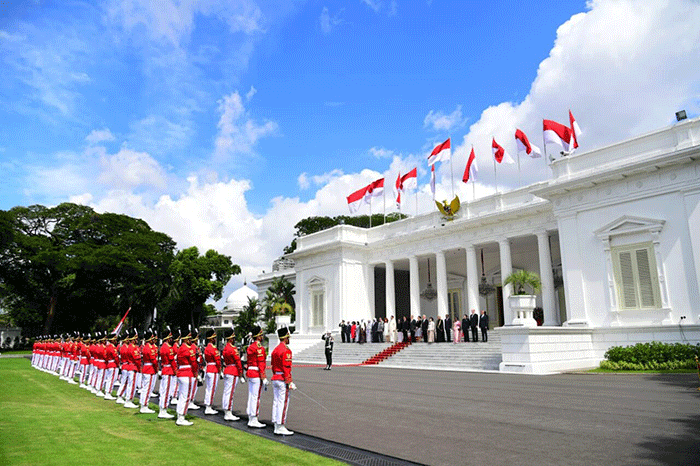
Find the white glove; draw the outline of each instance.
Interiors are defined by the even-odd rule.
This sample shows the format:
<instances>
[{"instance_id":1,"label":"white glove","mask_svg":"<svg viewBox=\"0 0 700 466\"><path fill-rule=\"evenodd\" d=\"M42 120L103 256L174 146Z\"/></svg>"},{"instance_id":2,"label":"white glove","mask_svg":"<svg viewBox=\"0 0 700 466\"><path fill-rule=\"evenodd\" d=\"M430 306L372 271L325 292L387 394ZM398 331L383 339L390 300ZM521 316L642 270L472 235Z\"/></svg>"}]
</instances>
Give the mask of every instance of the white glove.
<instances>
[{"instance_id":1,"label":"white glove","mask_svg":"<svg viewBox=\"0 0 700 466\"><path fill-rule=\"evenodd\" d=\"M264 378L262 382L264 386L268 386L270 382L269 382L267 378Z\"/></svg>"},{"instance_id":2,"label":"white glove","mask_svg":"<svg viewBox=\"0 0 700 466\"><path fill-rule=\"evenodd\" d=\"M295 386L294 382L291 382L289 385L289 389L293 391L297 389L296 384Z\"/></svg>"},{"instance_id":3,"label":"white glove","mask_svg":"<svg viewBox=\"0 0 700 466\"><path fill-rule=\"evenodd\" d=\"M241 383L246 383L246 378L244 376L240 376L239 379Z\"/></svg>"}]
</instances>

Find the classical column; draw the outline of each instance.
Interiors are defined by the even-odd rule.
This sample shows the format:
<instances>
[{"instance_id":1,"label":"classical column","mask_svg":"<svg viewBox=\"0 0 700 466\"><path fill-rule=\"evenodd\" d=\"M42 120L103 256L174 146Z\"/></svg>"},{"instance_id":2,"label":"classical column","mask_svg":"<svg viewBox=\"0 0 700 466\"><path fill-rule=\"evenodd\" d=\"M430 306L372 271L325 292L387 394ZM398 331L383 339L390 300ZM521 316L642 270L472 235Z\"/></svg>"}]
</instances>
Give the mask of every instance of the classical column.
<instances>
[{"instance_id":1,"label":"classical column","mask_svg":"<svg viewBox=\"0 0 700 466\"><path fill-rule=\"evenodd\" d=\"M503 282L512 272L512 267L510 243L508 238L503 238L499 240L500 265L501 269L501 281ZM512 295L512 285L508 284L502 286L503 296L504 320L506 325L510 325L513 321L513 317L511 312L508 298Z\"/></svg>"},{"instance_id":2,"label":"classical column","mask_svg":"<svg viewBox=\"0 0 700 466\"><path fill-rule=\"evenodd\" d=\"M386 268L386 284L385 288L386 304L386 317L395 316L395 284L394 265L391 260L385 260Z\"/></svg>"},{"instance_id":3,"label":"classical column","mask_svg":"<svg viewBox=\"0 0 700 466\"><path fill-rule=\"evenodd\" d=\"M544 315L544 326L557 326L559 323L556 315L555 294L552 265L551 260L551 253L549 243L549 235L545 230L535 231L537 238L540 269L540 275L542 286L542 300Z\"/></svg>"},{"instance_id":4,"label":"classical column","mask_svg":"<svg viewBox=\"0 0 700 466\"><path fill-rule=\"evenodd\" d=\"M468 299L467 306L464 312L460 312L460 315L465 313L470 314L470 310L473 309L480 311L479 306L479 277L477 267L477 262L475 246L472 243L466 246L466 259L467 281L467 297Z\"/></svg>"},{"instance_id":5,"label":"classical column","mask_svg":"<svg viewBox=\"0 0 700 466\"><path fill-rule=\"evenodd\" d=\"M443 316L448 313L448 301L447 278L445 251L438 251L436 254L436 265L437 287L437 312L438 316Z\"/></svg>"},{"instance_id":6,"label":"classical column","mask_svg":"<svg viewBox=\"0 0 700 466\"><path fill-rule=\"evenodd\" d=\"M410 295L410 315L416 315L420 314L420 296L419 273L418 259L415 255L409 256Z\"/></svg>"},{"instance_id":7,"label":"classical column","mask_svg":"<svg viewBox=\"0 0 700 466\"><path fill-rule=\"evenodd\" d=\"M375 314L375 277L374 272L375 266L372 264L366 264L366 270L365 274L367 282L367 300L369 315L361 315L356 318L357 320L362 319L367 319L373 317Z\"/></svg>"}]
</instances>

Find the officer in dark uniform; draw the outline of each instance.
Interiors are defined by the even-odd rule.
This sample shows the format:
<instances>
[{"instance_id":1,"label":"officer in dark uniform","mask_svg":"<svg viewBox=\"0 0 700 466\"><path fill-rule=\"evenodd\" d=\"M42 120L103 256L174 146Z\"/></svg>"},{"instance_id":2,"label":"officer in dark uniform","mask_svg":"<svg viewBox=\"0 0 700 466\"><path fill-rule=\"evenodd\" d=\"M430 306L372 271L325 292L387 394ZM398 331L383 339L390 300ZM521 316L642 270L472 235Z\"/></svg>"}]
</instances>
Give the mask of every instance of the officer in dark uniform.
<instances>
[{"instance_id":1,"label":"officer in dark uniform","mask_svg":"<svg viewBox=\"0 0 700 466\"><path fill-rule=\"evenodd\" d=\"M327 365L323 370L331 370L332 362L332 357L333 347L334 341L331 332L327 332L321 337L325 342L325 354Z\"/></svg>"}]
</instances>

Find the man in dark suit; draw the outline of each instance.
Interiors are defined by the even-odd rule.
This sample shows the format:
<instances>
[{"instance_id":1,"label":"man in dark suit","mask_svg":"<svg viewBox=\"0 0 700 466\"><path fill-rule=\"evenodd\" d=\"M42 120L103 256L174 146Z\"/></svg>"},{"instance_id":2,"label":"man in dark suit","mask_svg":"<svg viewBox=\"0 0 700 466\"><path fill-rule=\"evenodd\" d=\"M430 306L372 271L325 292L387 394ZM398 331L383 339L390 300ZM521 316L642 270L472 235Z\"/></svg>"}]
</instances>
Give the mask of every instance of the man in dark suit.
<instances>
[{"instance_id":1,"label":"man in dark suit","mask_svg":"<svg viewBox=\"0 0 700 466\"><path fill-rule=\"evenodd\" d=\"M468 314L465 314L462 320L461 324L462 332L464 336L464 340L465 342L469 342L469 337L470 321L467 315Z\"/></svg>"},{"instance_id":2,"label":"man in dark suit","mask_svg":"<svg viewBox=\"0 0 700 466\"><path fill-rule=\"evenodd\" d=\"M444 322L440 316L438 314L438 317L436 323L436 342L445 342L445 333Z\"/></svg>"},{"instance_id":3,"label":"man in dark suit","mask_svg":"<svg viewBox=\"0 0 700 466\"><path fill-rule=\"evenodd\" d=\"M339 325L339 326L341 330L341 338L343 343L347 342L346 341L346 325L344 319Z\"/></svg>"},{"instance_id":4,"label":"man in dark suit","mask_svg":"<svg viewBox=\"0 0 700 466\"><path fill-rule=\"evenodd\" d=\"M421 328L423 341L427 343L428 341L428 330L429 322L425 314L423 317Z\"/></svg>"},{"instance_id":5,"label":"man in dark suit","mask_svg":"<svg viewBox=\"0 0 700 466\"><path fill-rule=\"evenodd\" d=\"M482 309L481 314L479 321L479 326L481 329L482 337L482 341L487 343L488 339L488 332L489 318L487 314Z\"/></svg>"},{"instance_id":6,"label":"man in dark suit","mask_svg":"<svg viewBox=\"0 0 700 466\"><path fill-rule=\"evenodd\" d=\"M416 342L416 338L415 334L417 326L417 322L414 315L413 317L412 315L412 319L410 322L410 332L411 342Z\"/></svg>"},{"instance_id":7,"label":"man in dark suit","mask_svg":"<svg viewBox=\"0 0 700 466\"><path fill-rule=\"evenodd\" d=\"M478 342L478 335L479 317L475 310L473 309L472 308L472 313L470 317L470 323L472 334L472 338L473 342Z\"/></svg>"},{"instance_id":8,"label":"man in dark suit","mask_svg":"<svg viewBox=\"0 0 700 466\"><path fill-rule=\"evenodd\" d=\"M374 343L378 342L378 337L377 333L378 327L378 322L376 318L375 318L372 323L371 330L371 342Z\"/></svg>"},{"instance_id":9,"label":"man in dark suit","mask_svg":"<svg viewBox=\"0 0 700 466\"><path fill-rule=\"evenodd\" d=\"M400 329L403 335L403 342L408 342L408 338L409 324L406 316L403 316Z\"/></svg>"},{"instance_id":10,"label":"man in dark suit","mask_svg":"<svg viewBox=\"0 0 700 466\"><path fill-rule=\"evenodd\" d=\"M449 314L447 314L444 321L445 325L446 339L447 343L452 341L451 335L452 325L452 320Z\"/></svg>"}]
</instances>

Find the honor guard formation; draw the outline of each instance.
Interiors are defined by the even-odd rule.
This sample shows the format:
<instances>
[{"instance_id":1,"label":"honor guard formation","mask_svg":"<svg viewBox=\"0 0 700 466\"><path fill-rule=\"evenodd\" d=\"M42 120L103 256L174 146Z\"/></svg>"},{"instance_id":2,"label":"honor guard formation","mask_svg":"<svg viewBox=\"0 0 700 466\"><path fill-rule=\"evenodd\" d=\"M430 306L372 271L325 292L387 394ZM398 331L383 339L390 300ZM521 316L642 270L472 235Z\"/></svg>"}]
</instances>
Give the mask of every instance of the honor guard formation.
<instances>
[{"instance_id":1,"label":"honor guard formation","mask_svg":"<svg viewBox=\"0 0 700 466\"><path fill-rule=\"evenodd\" d=\"M234 329L225 329L224 336L226 343L222 352L217 349L217 333L213 330L206 331L204 348L197 344L200 339L197 330L166 331L158 348L158 334L150 329L141 336L134 328L121 337L116 334L68 334L38 339L33 346L32 366L91 392L106 400L112 400L128 409L137 409L144 414L156 414L148 405L159 378L158 419L174 419L167 409L169 405L176 405L176 424L181 427L194 424L185 418L187 411L201 409L194 402L199 385L205 385L204 403L206 415L218 415L213 405L219 379L223 379L224 385L221 403L225 421L239 421L239 417L233 414L233 402L235 390L239 382L248 383L248 428L265 428L258 419L261 394L270 383L266 376L266 351L262 344L263 330L257 325L252 332L253 341L247 348L247 364L245 369L235 342ZM272 351L271 360L273 397L272 420L276 435L293 435L285 426L290 390L297 390L291 376L292 353L288 346L290 336L288 328L282 328L277 331L281 343Z\"/></svg>"}]
</instances>

